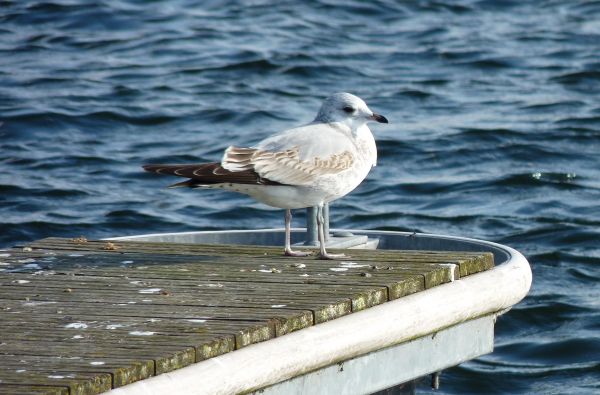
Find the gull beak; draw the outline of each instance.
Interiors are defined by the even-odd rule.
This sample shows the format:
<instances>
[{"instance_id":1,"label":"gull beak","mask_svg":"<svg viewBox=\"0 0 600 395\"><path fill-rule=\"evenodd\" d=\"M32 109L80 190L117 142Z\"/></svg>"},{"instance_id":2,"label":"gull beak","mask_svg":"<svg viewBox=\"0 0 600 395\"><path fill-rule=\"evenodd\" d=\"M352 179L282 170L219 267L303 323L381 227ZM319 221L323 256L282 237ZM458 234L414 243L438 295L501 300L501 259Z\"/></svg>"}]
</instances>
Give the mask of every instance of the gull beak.
<instances>
[{"instance_id":1,"label":"gull beak","mask_svg":"<svg viewBox=\"0 0 600 395\"><path fill-rule=\"evenodd\" d=\"M372 116L369 117L370 120L373 120L380 123L389 123L387 119L387 118L382 115L375 113L373 113Z\"/></svg>"}]
</instances>

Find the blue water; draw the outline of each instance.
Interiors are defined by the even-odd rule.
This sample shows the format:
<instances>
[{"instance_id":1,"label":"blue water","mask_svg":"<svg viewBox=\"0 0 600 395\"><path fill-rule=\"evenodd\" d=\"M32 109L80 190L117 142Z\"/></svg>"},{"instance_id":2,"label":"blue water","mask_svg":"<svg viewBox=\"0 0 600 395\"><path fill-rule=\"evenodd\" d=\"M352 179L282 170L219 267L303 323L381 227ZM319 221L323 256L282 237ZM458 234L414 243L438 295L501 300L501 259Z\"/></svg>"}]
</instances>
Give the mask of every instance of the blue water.
<instances>
[{"instance_id":1,"label":"blue water","mask_svg":"<svg viewBox=\"0 0 600 395\"><path fill-rule=\"evenodd\" d=\"M403 230L468 236L508 244L522 251L531 262L535 280L530 295L497 323L495 352L444 372L440 394L588 394L600 392L600 20L600 1L510 1L475 0L387 1L247 1L244 6L235 1L5 0L0 2L0 167L0 247L52 236L83 236L93 238L154 232L282 227L283 212L257 204L245 197L218 191L165 190L171 179L142 172L140 164L151 162L197 162L218 160L227 144L249 145L276 131L312 120L324 96L337 91L348 91L363 97L373 110L387 116L391 124L372 126L379 146L379 165L356 191L332 205L332 227ZM424 384L418 391L431 392Z\"/></svg>"}]
</instances>

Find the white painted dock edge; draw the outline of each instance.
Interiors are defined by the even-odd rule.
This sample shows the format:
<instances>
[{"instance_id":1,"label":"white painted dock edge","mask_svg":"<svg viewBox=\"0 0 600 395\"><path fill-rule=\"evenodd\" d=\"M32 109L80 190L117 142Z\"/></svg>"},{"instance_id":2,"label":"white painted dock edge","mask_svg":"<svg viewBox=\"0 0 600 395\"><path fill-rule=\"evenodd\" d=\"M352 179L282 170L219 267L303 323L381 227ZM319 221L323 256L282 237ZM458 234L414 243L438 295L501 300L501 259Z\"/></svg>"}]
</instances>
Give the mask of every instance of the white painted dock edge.
<instances>
[{"instance_id":1,"label":"white painted dock edge","mask_svg":"<svg viewBox=\"0 0 600 395\"><path fill-rule=\"evenodd\" d=\"M496 315L493 314L467 321L425 336L366 354L269 386L252 393L254 395L295 395L334 394L338 395L371 394L427 375L436 371L441 371L493 351L494 343L494 327Z\"/></svg>"},{"instance_id":2,"label":"white painted dock edge","mask_svg":"<svg viewBox=\"0 0 600 395\"><path fill-rule=\"evenodd\" d=\"M509 261L490 270L386 303L277 338L250 346L168 373L147 379L110 391L110 395L193 394L230 394L251 392L331 365L424 336L454 325L508 309L526 296L531 284L531 271L527 260L517 251L505 246L500 246L513 256Z\"/></svg>"}]
</instances>

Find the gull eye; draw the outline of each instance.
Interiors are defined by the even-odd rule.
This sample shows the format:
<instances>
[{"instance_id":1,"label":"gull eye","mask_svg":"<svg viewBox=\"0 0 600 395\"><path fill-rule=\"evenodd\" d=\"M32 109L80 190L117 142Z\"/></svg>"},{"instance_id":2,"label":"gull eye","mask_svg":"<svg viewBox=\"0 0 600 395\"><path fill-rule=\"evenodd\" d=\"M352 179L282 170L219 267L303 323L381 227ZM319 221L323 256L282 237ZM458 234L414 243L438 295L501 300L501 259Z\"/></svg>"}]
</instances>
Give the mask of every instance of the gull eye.
<instances>
[{"instance_id":1,"label":"gull eye","mask_svg":"<svg viewBox=\"0 0 600 395\"><path fill-rule=\"evenodd\" d=\"M349 106L345 106L344 108L343 106L343 111L349 114L353 113L355 111L353 107Z\"/></svg>"}]
</instances>

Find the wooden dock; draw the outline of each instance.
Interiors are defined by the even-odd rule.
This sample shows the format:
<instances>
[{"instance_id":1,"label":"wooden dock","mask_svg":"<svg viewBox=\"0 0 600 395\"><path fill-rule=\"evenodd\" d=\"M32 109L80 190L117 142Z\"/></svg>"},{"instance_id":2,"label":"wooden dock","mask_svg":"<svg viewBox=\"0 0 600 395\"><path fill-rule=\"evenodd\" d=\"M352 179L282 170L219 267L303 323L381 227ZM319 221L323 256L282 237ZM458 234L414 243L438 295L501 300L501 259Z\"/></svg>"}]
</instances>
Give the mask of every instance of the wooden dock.
<instances>
[{"instance_id":1,"label":"wooden dock","mask_svg":"<svg viewBox=\"0 0 600 395\"><path fill-rule=\"evenodd\" d=\"M346 250L349 258L335 261L324 261L313 258L282 257L280 248L256 246L181 244L47 238L20 248L0 250L0 394L96 394L260 342L327 321L488 269L494 265L492 253L374 250Z\"/></svg>"}]
</instances>

